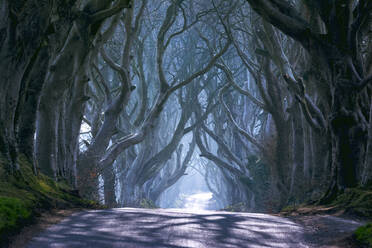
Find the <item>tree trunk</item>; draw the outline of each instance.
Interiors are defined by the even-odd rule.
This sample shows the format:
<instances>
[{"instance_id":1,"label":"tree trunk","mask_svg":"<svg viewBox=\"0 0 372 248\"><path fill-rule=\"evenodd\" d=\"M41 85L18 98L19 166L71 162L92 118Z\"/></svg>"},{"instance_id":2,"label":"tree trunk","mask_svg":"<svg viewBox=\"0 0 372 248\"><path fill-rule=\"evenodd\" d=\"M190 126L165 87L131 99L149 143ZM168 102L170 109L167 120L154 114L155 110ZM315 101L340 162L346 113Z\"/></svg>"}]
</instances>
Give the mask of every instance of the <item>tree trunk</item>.
<instances>
[{"instance_id":1,"label":"tree trunk","mask_svg":"<svg viewBox=\"0 0 372 248\"><path fill-rule=\"evenodd\" d=\"M37 130L36 135L36 152L37 164L41 171L45 174L52 177L56 177L56 172L57 168L56 159L58 152L57 146L58 142L58 133L56 133L58 126L58 115L57 110L59 105L63 104L61 96L63 96L71 83L75 78L71 75L77 75L83 63L88 52L85 43L77 36L79 36L76 30L72 30L63 49L57 56L46 77L45 83L39 105Z\"/></svg>"},{"instance_id":2,"label":"tree trunk","mask_svg":"<svg viewBox=\"0 0 372 248\"><path fill-rule=\"evenodd\" d=\"M304 179L303 169L304 163L304 128L301 116L301 111L300 107L297 103L294 107L292 117L292 129L291 134L292 140L291 144L292 164L290 182L290 188L289 197L291 197L293 201L299 201L299 199L303 193L303 188L307 182Z\"/></svg>"},{"instance_id":3,"label":"tree trunk","mask_svg":"<svg viewBox=\"0 0 372 248\"><path fill-rule=\"evenodd\" d=\"M58 152L57 145L59 141L54 129L58 126L58 116L56 112L56 106L61 105L61 98L75 81L84 75L87 58L92 49L92 43L106 18L119 12L124 6L109 14L101 16L96 16L96 20L91 20L95 18L91 14L110 8L112 3L108 0L102 1L89 1L84 3L83 11L85 15L81 14L78 18L71 20L69 18L64 26L72 27L64 31L67 33L58 34L58 37L65 37L62 47L53 47L57 54L53 54L48 73L47 73L39 105L37 130L35 151L38 164L42 172L49 176L55 177L57 168L56 159Z\"/></svg>"},{"instance_id":4,"label":"tree trunk","mask_svg":"<svg viewBox=\"0 0 372 248\"><path fill-rule=\"evenodd\" d=\"M66 107L64 102L62 102L62 103L59 107L58 131L57 136L58 134L57 150L56 169L57 179L65 179L68 172L67 166L66 155L66 128L64 120L64 116L66 115ZM67 97L62 97L65 98Z\"/></svg>"},{"instance_id":5,"label":"tree trunk","mask_svg":"<svg viewBox=\"0 0 372 248\"><path fill-rule=\"evenodd\" d=\"M363 95L360 90L352 85L352 80L348 81L349 85L345 85L342 78L352 78L345 60L338 60L333 62L339 65L332 74L337 75L343 75L337 77L331 82L332 90L332 105L329 116L328 123L330 131L330 135L332 155L331 160L332 177L329 189L321 201L321 203L327 203L333 200L338 194L343 192L347 188L352 188L358 186L359 182L358 177L362 170L367 146L368 134L362 107L359 102L363 99Z\"/></svg>"},{"instance_id":6,"label":"tree trunk","mask_svg":"<svg viewBox=\"0 0 372 248\"><path fill-rule=\"evenodd\" d=\"M98 201L99 199L98 193L99 185L98 176L99 178L99 170L97 166L97 162L94 157L88 156L85 154L80 154L77 165L77 187L79 191L80 195L88 199Z\"/></svg>"},{"instance_id":7,"label":"tree trunk","mask_svg":"<svg viewBox=\"0 0 372 248\"><path fill-rule=\"evenodd\" d=\"M17 124L28 119L31 121L35 118L32 114L24 111L26 100L23 96L27 95L27 90L30 83L30 79L34 79L35 72L42 69L43 63L37 64L36 63L40 57L44 35L49 23L50 9L49 3L45 2L41 3L35 0L19 3L15 1L3 0L0 4L0 86L0 151L9 162L8 172L17 170L17 156L19 144L21 144L22 150L28 153L32 150L32 146L29 141L28 136L29 130L25 130L23 125L18 136L16 133L17 129ZM21 116L26 113L29 116ZM27 11L22 11L22 9L27 9ZM34 93L38 96L38 91ZM26 139L24 143L23 137Z\"/></svg>"},{"instance_id":8,"label":"tree trunk","mask_svg":"<svg viewBox=\"0 0 372 248\"><path fill-rule=\"evenodd\" d=\"M81 125L86 102L89 98L86 94L87 79L83 73L80 74L80 76L76 77L73 87L70 88L67 94L66 108L66 112L64 120L65 124L65 135L66 165L67 173L66 177L73 186L77 188L77 183L76 178L77 174L77 161L79 154L79 141L80 129Z\"/></svg>"},{"instance_id":9,"label":"tree trunk","mask_svg":"<svg viewBox=\"0 0 372 248\"><path fill-rule=\"evenodd\" d=\"M36 125L37 107L42 88L43 85L49 59L49 55L48 51L46 47L40 49L40 51L35 61L35 65L33 68L29 79L27 79L27 83L23 89L21 89L20 95L21 97L20 102L17 108L17 120L18 120L16 124L17 128L16 133L17 141L19 152L25 154L27 158L32 159L34 150L34 137Z\"/></svg>"},{"instance_id":10,"label":"tree trunk","mask_svg":"<svg viewBox=\"0 0 372 248\"><path fill-rule=\"evenodd\" d=\"M331 162L333 175L329 189L322 202L329 201L346 188L358 186L358 173L363 166L367 141L366 133L368 121L366 121L371 102L369 93L364 92L372 80L371 67L367 60L370 58L368 52L363 52L361 48L363 44L363 32L370 27L370 10L372 6L370 1L355 1L355 4L346 4L342 1L318 1L314 5L312 1L302 1L313 12L314 16L319 16L323 21L321 29L325 31L321 35L316 29L312 29L311 26L295 8L284 1L247 0L255 11L266 20L286 34L300 43L309 53L312 65L319 74L315 86L321 86L317 90L320 96L325 96L324 103L329 106L330 111L321 114L325 114L326 126L320 124L322 130L329 133L332 153ZM305 89L302 87L302 96Z\"/></svg>"},{"instance_id":11,"label":"tree trunk","mask_svg":"<svg viewBox=\"0 0 372 248\"><path fill-rule=\"evenodd\" d=\"M357 174L357 169L362 167L363 158L362 160L363 151L367 140L365 132L363 129L362 122L357 115L358 111L361 111L358 106L357 100L358 96L356 93L346 89L342 89L340 86L335 88L333 98L333 107L331 112L330 125L332 148L333 153L332 156L332 166L337 184L337 189L342 190L349 188L355 187L358 185Z\"/></svg>"},{"instance_id":12,"label":"tree trunk","mask_svg":"<svg viewBox=\"0 0 372 248\"><path fill-rule=\"evenodd\" d=\"M150 134L145 137L144 144L141 144L141 147L134 161L129 165L130 167L127 172L123 179L121 193L121 200L124 207L138 207L141 199L144 195L143 188L143 183L140 183L143 175L143 167L146 159L154 152L152 147L145 144L151 144L154 140L153 134L153 129Z\"/></svg>"},{"instance_id":13,"label":"tree trunk","mask_svg":"<svg viewBox=\"0 0 372 248\"><path fill-rule=\"evenodd\" d=\"M38 108L38 114L36 128L36 136L35 149L36 165L40 171L46 175L56 179L57 173L57 156L58 146L57 139L58 135L59 105L62 103L59 98L59 95L45 95L45 94L41 96L41 101Z\"/></svg>"},{"instance_id":14,"label":"tree trunk","mask_svg":"<svg viewBox=\"0 0 372 248\"><path fill-rule=\"evenodd\" d=\"M362 185L367 185L372 186L372 104L371 102L369 117L368 136L367 147L363 173L362 176Z\"/></svg>"},{"instance_id":15,"label":"tree trunk","mask_svg":"<svg viewBox=\"0 0 372 248\"><path fill-rule=\"evenodd\" d=\"M273 161L271 172L272 180L272 190L274 191L275 195L279 197L279 207L283 206L287 203L289 194L290 182L291 161L290 143L291 133L290 135L289 123L285 123L278 121L274 117L274 120L277 132L277 137L275 149L275 161Z\"/></svg>"},{"instance_id":16,"label":"tree trunk","mask_svg":"<svg viewBox=\"0 0 372 248\"><path fill-rule=\"evenodd\" d=\"M306 190L310 189L311 182L312 176L312 169L313 169L312 165L314 164L313 157L312 137L312 133L310 128L306 123L304 119L303 121L304 127L303 132L304 130L304 148L303 153L304 153L303 174L305 182L305 186Z\"/></svg>"},{"instance_id":17,"label":"tree trunk","mask_svg":"<svg viewBox=\"0 0 372 248\"><path fill-rule=\"evenodd\" d=\"M115 191L115 183L116 179L115 172L113 166L111 166L104 169L102 175L103 175L104 185L104 199L105 205L106 205L111 208L116 207L117 205Z\"/></svg>"},{"instance_id":18,"label":"tree trunk","mask_svg":"<svg viewBox=\"0 0 372 248\"><path fill-rule=\"evenodd\" d=\"M124 184L121 193L121 198L123 202L122 203L123 207L139 207L140 205L140 201L142 197L142 192L141 188L137 183L136 185L135 181L133 177L132 178L128 178L126 182Z\"/></svg>"}]
</instances>

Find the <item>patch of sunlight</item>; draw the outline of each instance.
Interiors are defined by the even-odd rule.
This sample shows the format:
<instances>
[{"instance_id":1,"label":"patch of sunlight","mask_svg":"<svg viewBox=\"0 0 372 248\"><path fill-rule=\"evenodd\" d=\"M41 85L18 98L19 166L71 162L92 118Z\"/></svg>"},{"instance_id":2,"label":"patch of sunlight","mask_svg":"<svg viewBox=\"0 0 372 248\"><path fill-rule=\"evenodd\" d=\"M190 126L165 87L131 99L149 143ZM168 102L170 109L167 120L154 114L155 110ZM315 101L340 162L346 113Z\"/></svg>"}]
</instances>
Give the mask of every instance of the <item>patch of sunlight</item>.
<instances>
[{"instance_id":1,"label":"patch of sunlight","mask_svg":"<svg viewBox=\"0 0 372 248\"><path fill-rule=\"evenodd\" d=\"M84 121L82 121L80 128L79 142L79 146L80 152L82 152L86 151L87 147L87 143L88 145L90 143L92 138L91 129L90 125Z\"/></svg>"},{"instance_id":2,"label":"patch of sunlight","mask_svg":"<svg viewBox=\"0 0 372 248\"><path fill-rule=\"evenodd\" d=\"M87 124L84 120L81 125L80 132L82 133L86 133L91 131L91 128L89 124Z\"/></svg>"},{"instance_id":3,"label":"patch of sunlight","mask_svg":"<svg viewBox=\"0 0 372 248\"><path fill-rule=\"evenodd\" d=\"M201 192L203 193L199 193L188 195L185 199L184 207L183 208L194 210L205 210L209 209L209 207L212 201L213 193L209 192Z\"/></svg>"}]
</instances>

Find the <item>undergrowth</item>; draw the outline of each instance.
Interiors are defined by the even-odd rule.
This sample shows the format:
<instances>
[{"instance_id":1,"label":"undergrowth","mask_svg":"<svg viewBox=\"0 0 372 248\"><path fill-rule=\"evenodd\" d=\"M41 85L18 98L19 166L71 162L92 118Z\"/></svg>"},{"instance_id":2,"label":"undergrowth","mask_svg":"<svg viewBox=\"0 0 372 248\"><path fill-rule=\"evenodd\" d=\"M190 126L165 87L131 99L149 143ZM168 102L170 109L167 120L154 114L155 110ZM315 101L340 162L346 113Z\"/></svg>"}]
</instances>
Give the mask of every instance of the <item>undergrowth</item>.
<instances>
[{"instance_id":1,"label":"undergrowth","mask_svg":"<svg viewBox=\"0 0 372 248\"><path fill-rule=\"evenodd\" d=\"M35 217L40 216L41 211L46 211L55 208L60 208L60 209L77 207L86 208L97 208L101 206L92 201L85 200L74 194L71 188L65 182L56 182L50 178L42 174L35 176L32 170L32 166L24 156L19 156L20 171L14 175L8 175L4 170L4 160L0 160L0 247L6 246L10 237L17 233L26 225L35 221Z\"/></svg>"},{"instance_id":2,"label":"undergrowth","mask_svg":"<svg viewBox=\"0 0 372 248\"><path fill-rule=\"evenodd\" d=\"M347 215L354 216L367 220L372 220L372 187L358 187L356 188L346 189L343 193L338 195L332 202L326 205L317 205L309 204L311 205L304 204L297 206L288 206L282 209L281 213L285 215L297 214L304 215L329 214L341 212ZM367 225L360 227L354 232L353 236L353 240L357 242L357 247L368 247L372 248L372 223L367 224Z\"/></svg>"},{"instance_id":3,"label":"undergrowth","mask_svg":"<svg viewBox=\"0 0 372 248\"><path fill-rule=\"evenodd\" d=\"M245 203L242 202L238 203L231 205L228 206L223 209L222 210L222 211L235 212L248 212L249 210L249 209L246 203Z\"/></svg>"},{"instance_id":4,"label":"undergrowth","mask_svg":"<svg viewBox=\"0 0 372 248\"><path fill-rule=\"evenodd\" d=\"M159 207L157 206L156 205L152 200L144 198L143 197L140 201L139 206L140 208L155 209Z\"/></svg>"},{"instance_id":5,"label":"undergrowth","mask_svg":"<svg viewBox=\"0 0 372 248\"><path fill-rule=\"evenodd\" d=\"M283 208L281 212L285 214L289 214L292 212L297 212L301 214L305 214L328 213L333 213L341 211L345 214L349 215L356 216L367 219L372 219L372 189L364 187L364 188L359 187L355 188L346 189L343 193L338 195L333 201L328 204L324 205L318 205L314 202L308 204L304 203L299 205L289 205Z\"/></svg>"},{"instance_id":6,"label":"undergrowth","mask_svg":"<svg viewBox=\"0 0 372 248\"><path fill-rule=\"evenodd\" d=\"M6 238L5 236L11 233L21 226L28 223L32 220L32 211L30 207L25 205L20 199L7 197L0 197L0 241Z\"/></svg>"},{"instance_id":7,"label":"undergrowth","mask_svg":"<svg viewBox=\"0 0 372 248\"><path fill-rule=\"evenodd\" d=\"M346 189L345 192L339 195L334 202L331 203L331 205L334 205L341 209L345 209L345 213L367 218L372 219L372 189L368 188L353 188L351 189Z\"/></svg>"},{"instance_id":8,"label":"undergrowth","mask_svg":"<svg viewBox=\"0 0 372 248\"><path fill-rule=\"evenodd\" d=\"M372 248L372 223L370 223L366 225L358 228L354 233L354 237L356 240L361 246L368 247Z\"/></svg>"}]
</instances>

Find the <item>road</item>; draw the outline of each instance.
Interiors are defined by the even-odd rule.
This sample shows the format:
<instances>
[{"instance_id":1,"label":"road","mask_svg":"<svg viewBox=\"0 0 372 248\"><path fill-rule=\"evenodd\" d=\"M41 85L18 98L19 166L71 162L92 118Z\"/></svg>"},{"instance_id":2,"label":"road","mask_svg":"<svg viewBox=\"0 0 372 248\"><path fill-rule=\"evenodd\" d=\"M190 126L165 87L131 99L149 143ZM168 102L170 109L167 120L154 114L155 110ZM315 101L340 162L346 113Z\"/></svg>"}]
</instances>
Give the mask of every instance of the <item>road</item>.
<instances>
[{"instance_id":1,"label":"road","mask_svg":"<svg viewBox=\"0 0 372 248\"><path fill-rule=\"evenodd\" d=\"M93 210L76 213L46 230L30 242L27 248L40 248L55 247L82 248L95 247L110 248L123 247L127 248L158 247L234 247L238 248L247 247L291 247L296 248L311 247L305 244L303 236L304 228L288 219L265 214L245 213L234 213L214 211L203 211L179 209L159 209L153 210L145 209L121 208L106 210Z\"/></svg>"}]
</instances>

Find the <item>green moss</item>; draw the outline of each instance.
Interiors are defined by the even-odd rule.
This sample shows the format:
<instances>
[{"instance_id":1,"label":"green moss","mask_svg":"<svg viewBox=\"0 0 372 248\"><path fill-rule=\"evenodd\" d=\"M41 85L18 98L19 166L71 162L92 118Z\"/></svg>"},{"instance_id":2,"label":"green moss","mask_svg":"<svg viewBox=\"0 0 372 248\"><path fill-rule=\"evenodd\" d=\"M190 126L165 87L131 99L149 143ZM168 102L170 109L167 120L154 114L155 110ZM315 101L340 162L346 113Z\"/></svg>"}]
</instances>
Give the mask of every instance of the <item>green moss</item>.
<instances>
[{"instance_id":1,"label":"green moss","mask_svg":"<svg viewBox=\"0 0 372 248\"><path fill-rule=\"evenodd\" d=\"M32 169L32 166L24 156L19 157L20 172L15 175L7 175L2 168L4 168L4 160L0 160L0 247L6 244L10 236L16 233L25 225L30 223L35 219L32 217L39 215L40 211L44 211L54 208L70 208L74 207L95 208L101 208L101 206L95 202L82 199L72 193L72 189L68 186L66 182L56 182L50 178L42 174L35 176Z\"/></svg>"},{"instance_id":2,"label":"green moss","mask_svg":"<svg viewBox=\"0 0 372 248\"><path fill-rule=\"evenodd\" d=\"M354 188L352 189L348 189L343 193L339 195L336 199L331 205L335 205L339 208L345 209L347 213L363 217L372 218L372 190L364 188Z\"/></svg>"},{"instance_id":3,"label":"green moss","mask_svg":"<svg viewBox=\"0 0 372 248\"><path fill-rule=\"evenodd\" d=\"M139 208L140 207L141 208L146 208L153 209L158 208L153 201L152 201L148 199L144 198L140 200Z\"/></svg>"},{"instance_id":4,"label":"green moss","mask_svg":"<svg viewBox=\"0 0 372 248\"><path fill-rule=\"evenodd\" d=\"M291 205L284 208L280 211L284 214L289 214L293 212L304 214L327 213L327 214L339 212L341 211L346 214L361 217L365 219L372 219L372 189L364 187L364 188L359 187L355 188L347 189L342 193L338 195L330 204L324 205L314 202L307 204L301 204L297 206L293 207Z\"/></svg>"},{"instance_id":5,"label":"green moss","mask_svg":"<svg viewBox=\"0 0 372 248\"><path fill-rule=\"evenodd\" d=\"M371 247L372 248L372 223L370 223L366 225L358 228L354 233L354 237L357 241L359 243L367 247Z\"/></svg>"},{"instance_id":6,"label":"green moss","mask_svg":"<svg viewBox=\"0 0 372 248\"><path fill-rule=\"evenodd\" d=\"M290 212L295 211L299 208L297 206L293 205L289 205L281 209L281 212Z\"/></svg>"},{"instance_id":7,"label":"green moss","mask_svg":"<svg viewBox=\"0 0 372 248\"><path fill-rule=\"evenodd\" d=\"M7 235L14 232L25 224L30 222L32 219L32 211L28 205L23 203L20 199L8 197L0 197L0 237Z\"/></svg>"},{"instance_id":8,"label":"green moss","mask_svg":"<svg viewBox=\"0 0 372 248\"><path fill-rule=\"evenodd\" d=\"M249 211L249 209L247 205L246 204L246 203L241 202L236 204L230 205L228 206L223 209L222 210L222 211L235 212L245 212Z\"/></svg>"}]
</instances>

